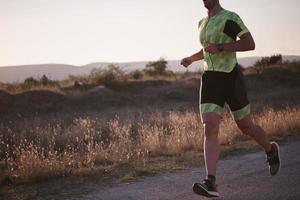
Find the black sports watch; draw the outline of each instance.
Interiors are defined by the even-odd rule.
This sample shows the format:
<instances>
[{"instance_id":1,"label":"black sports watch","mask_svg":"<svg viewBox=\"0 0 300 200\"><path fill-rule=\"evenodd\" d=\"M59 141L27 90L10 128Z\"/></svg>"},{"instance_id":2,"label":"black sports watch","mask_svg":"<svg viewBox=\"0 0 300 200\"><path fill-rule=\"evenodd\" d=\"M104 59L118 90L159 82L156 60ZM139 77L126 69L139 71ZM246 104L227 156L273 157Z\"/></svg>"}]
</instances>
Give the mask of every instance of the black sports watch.
<instances>
[{"instance_id":1,"label":"black sports watch","mask_svg":"<svg viewBox=\"0 0 300 200\"><path fill-rule=\"evenodd\" d=\"M218 52L223 52L224 48L224 45L222 44L218 44L216 45L218 50L220 51Z\"/></svg>"}]
</instances>

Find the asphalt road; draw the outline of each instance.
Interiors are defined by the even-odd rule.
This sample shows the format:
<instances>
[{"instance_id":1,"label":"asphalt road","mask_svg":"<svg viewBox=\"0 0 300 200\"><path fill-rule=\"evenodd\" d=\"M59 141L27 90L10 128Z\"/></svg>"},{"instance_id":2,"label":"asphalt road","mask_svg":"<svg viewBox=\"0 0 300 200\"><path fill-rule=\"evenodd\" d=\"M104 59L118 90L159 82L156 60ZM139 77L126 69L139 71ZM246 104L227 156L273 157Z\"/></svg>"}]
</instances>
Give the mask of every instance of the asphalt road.
<instances>
[{"instance_id":1,"label":"asphalt road","mask_svg":"<svg viewBox=\"0 0 300 200\"><path fill-rule=\"evenodd\" d=\"M281 146L281 156L282 164L281 169L278 175L271 177L268 173L264 155L262 151L255 153L240 156L228 157L227 159L219 161L217 182L219 186L220 200L300 200L300 140L292 143L286 144ZM80 199L87 200L164 200L192 200L207 199L193 193L191 187L193 183L202 179L205 173L203 165L199 168L190 169L174 173L166 173L152 177L142 177L137 181L129 184L127 183L112 187L106 187L96 192L80 197Z\"/></svg>"}]
</instances>

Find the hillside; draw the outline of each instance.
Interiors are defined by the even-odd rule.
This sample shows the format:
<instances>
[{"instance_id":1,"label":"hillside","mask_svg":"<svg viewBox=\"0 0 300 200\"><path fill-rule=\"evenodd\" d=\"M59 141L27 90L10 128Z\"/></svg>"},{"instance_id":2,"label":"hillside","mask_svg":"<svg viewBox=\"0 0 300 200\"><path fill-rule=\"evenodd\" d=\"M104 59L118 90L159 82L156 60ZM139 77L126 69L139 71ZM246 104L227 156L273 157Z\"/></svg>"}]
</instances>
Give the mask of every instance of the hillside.
<instances>
[{"instance_id":1,"label":"hillside","mask_svg":"<svg viewBox=\"0 0 300 200\"><path fill-rule=\"evenodd\" d=\"M11 66L4 66L0 67L0 82L10 82L8 83L17 82L23 82L26 78L31 77L40 77L44 74L54 80L61 80L66 78L70 75L82 75L89 74L93 68L104 67L111 63L103 62L97 62L95 63L91 63L83 66L79 66L60 64L47 64L33 65ZM146 61L140 62L118 63L114 63L121 67L125 71L132 71L138 69L142 69L145 67ZM169 70L177 72L184 72L187 70L181 66L179 60L171 60L168 65ZM248 57L246 58L241 58L237 61L243 66L250 66L254 64L260 57ZM198 71L201 65L201 62L197 62L190 66L188 70L191 71ZM283 60L300 60L300 56L283 56Z\"/></svg>"},{"instance_id":2,"label":"hillside","mask_svg":"<svg viewBox=\"0 0 300 200\"><path fill-rule=\"evenodd\" d=\"M175 109L182 110L198 110L198 94L200 83L200 76L197 72L196 74L191 74L186 77L180 77L173 79L138 80L125 82L113 88L107 88L103 86L92 85L72 86L61 88L57 90L34 90L13 94L4 91L0 91L0 118L13 118L17 116L28 117L60 113L68 113L72 114L77 113L81 115L85 113L113 113L117 112L120 114L121 110L131 109L132 112L145 110L162 109L167 111ZM299 66L286 67L282 66L272 66L265 68L259 72L254 68L249 68L244 71L246 82L248 88L250 100L252 104L253 110L258 110L263 106L267 105L275 108L290 105L300 105L300 96L295 94L300 94L300 70Z\"/></svg>"}]
</instances>

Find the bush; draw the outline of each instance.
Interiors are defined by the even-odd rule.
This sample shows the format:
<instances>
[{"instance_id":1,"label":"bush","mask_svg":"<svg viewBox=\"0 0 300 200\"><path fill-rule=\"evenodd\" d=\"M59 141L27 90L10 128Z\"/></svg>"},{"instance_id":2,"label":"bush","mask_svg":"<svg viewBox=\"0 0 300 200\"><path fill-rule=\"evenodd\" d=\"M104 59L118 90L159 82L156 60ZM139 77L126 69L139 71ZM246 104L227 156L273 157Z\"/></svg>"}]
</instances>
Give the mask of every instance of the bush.
<instances>
[{"instance_id":1,"label":"bush","mask_svg":"<svg viewBox=\"0 0 300 200\"><path fill-rule=\"evenodd\" d=\"M30 78L26 78L24 81L24 85L31 87L33 86L37 86L39 83L39 81L32 77L28 77Z\"/></svg>"},{"instance_id":2,"label":"bush","mask_svg":"<svg viewBox=\"0 0 300 200\"><path fill-rule=\"evenodd\" d=\"M47 85L51 83L51 82L46 75L43 75L41 79L40 78L40 83L43 85Z\"/></svg>"},{"instance_id":3,"label":"bush","mask_svg":"<svg viewBox=\"0 0 300 200\"><path fill-rule=\"evenodd\" d=\"M112 87L110 88L117 86L121 82L126 80L124 73L120 68L119 66L113 64L109 64L106 68L95 68L91 71L90 75L90 79L92 83L103 85L107 87Z\"/></svg>"},{"instance_id":4,"label":"bush","mask_svg":"<svg viewBox=\"0 0 300 200\"><path fill-rule=\"evenodd\" d=\"M282 63L282 55L280 54L276 54L278 55L272 55L270 58L270 62L271 66L273 64L278 64Z\"/></svg>"},{"instance_id":5,"label":"bush","mask_svg":"<svg viewBox=\"0 0 300 200\"><path fill-rule=\"evenodd\" d=\"M278 55L273 55L269 57L263 57L254 64L255 68L257 72L257 74L261 74L265 69L267 67L271 65L277 64L281 64L282 62L282 55L280 54L276 54Z\"/></svg>"},{"instance_id":6,"label":"bush","mask_svg":"<svg viewBox=\"0 0 300 200\"><path fill-rule=\"evenodd\" d=\"M136 70L131 73L131 77L136 80L142 78L143 74L140 70Z\"/></svg>"},{"instance_id":7,"label":"bush","mask_svg":"<svg viewBox=\"0 0 300 200\"><path fill-rule=\"evenodd\" d=\"M166 75L166 70L168 62L163 58L160 58L158 61L148 62L145 67L147 68L144 70L146 74L150 75L151 76Z\"/></svg>"},{"instance_id":8,"label":"bush","mask_svg":"<svg viewBox=\"0 0 300 200\"><path fill-rule=\"evenodd\" d=\"M49 79L46 75L44 75L40 78L39 83L39 85L46 86L58 86L59 84L59 82L54 80Z\"/></svg>"},{"instance_id":9,"label":"bush","mask_svg":"<svg viewBox=\"0 0 300 200\"><path fill-rule=\"evenodd\" d=\"M20 85L22 90L27 89L29 89L42 86L49 86L53 87L55 86L59 86L59 82L57 81L51 80L45 75L43 75L39 80L32 77L30 77L24 80L24 83Z\"/></svg>"},{"instance_id":10,"label":"bush","mask_svg":"<svg viewBox=\"0 0 300 200\"><path fill-rule=\"evenodd\" d=\"M278 55L273 55L269 57L263 57L254 64L254 66L267 66L271 65L278 64L282 63L282 55L280 54L276 54Z\"/></svg>"}]
</instances>

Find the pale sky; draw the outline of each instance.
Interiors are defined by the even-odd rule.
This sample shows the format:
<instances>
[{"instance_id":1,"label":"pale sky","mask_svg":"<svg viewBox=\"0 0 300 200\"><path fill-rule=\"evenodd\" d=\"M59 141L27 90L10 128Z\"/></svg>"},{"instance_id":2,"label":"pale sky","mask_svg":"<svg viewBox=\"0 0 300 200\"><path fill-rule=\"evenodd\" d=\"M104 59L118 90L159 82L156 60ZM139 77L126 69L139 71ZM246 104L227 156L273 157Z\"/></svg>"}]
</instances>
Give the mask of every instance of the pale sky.
<instances>
[{"instance_id":1,"label":"pale sky","mask_svg":"<svg viewBox=\"0 0 300 200\"><path fill-rule=\"evenodd\" d=\"M203 6L202 0L0 0L0 66L49 63L60 63L76 65L82 65L94 62L128 62L133 61L156 60L162 57L172 60L188 56L202 48L198 40L198 33L197 26L199 20L207 15L207 11ZM254 37L256 44L256 50L252 52L239 53L238 57L257 56L266 56L276 53L281 53L285 55L300 55L300 11L300 0L286 0L282 1L272 0L252 0L248 1L236 0L219 0L224 8L238 13Z\"/></svg>"}]
</instances>

